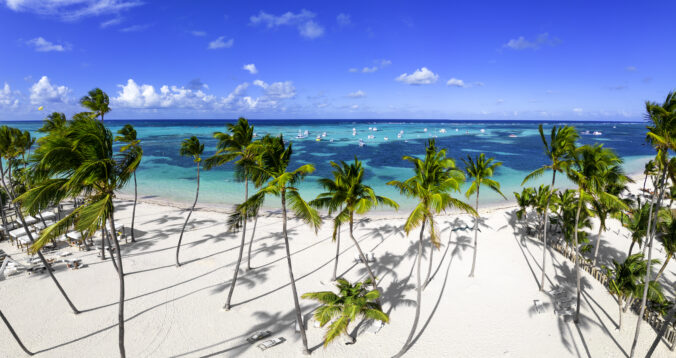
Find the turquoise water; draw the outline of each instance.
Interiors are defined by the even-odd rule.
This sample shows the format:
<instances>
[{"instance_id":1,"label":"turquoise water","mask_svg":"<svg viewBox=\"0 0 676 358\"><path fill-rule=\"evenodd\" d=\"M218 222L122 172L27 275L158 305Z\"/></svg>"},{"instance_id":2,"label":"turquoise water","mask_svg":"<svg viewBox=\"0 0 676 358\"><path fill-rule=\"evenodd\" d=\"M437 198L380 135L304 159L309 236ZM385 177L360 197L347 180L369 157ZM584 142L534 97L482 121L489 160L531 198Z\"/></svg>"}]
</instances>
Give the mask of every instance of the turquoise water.
<instances>
[{"instance_id":1,"label":"turquoise water","mask_svg":"<svg viewBox=\"0 0 676 358\"><path fill-rule=\"evenodd\" d=\"M309 200L322 191L315 181L320 177L331 175L330 161L352 160L356 154L366 168L366 181L379 194L395 199L405 208L413 206L413 201L400 195L384 183L394 179L404 180L412 175L411 165L401 159L403 155L423 155L427 138L436 138L437 146L447 148L450 156L456 159L458 167L463 165L460 159L483 152L505 164L497 170L496 179L502 184L502 190L509 200L513 199L512 191L520 191L520 184L527 173L547 162L537 128L539 123L531 121L413 121L280 120L270 121L251 121L259 138L265 134L282 135L293 143L294 152L292 167L308 163L314 164L317 170L300 187L303 196ZM154 198L188 204L194 198L196 173L195 166L190 158L181 157L178 152L182 139L195 135L205 143L205 158L214 152L216 143L212 136L213 131L224 131L226 121L204 120L110 120L105 123L114 132L127 123L134 125L142 142L145 155L137 173L139 195L143 198ZM591 122L568 123L576 126L581 133L590 132L581 136L581 143L585 144L597 142L614 149L624 160L627 173L641 172L644 161L653 154L645 142L645 123ZM243 184L233 181L231 165L209 171L202 171L201 179L200 202L227 207L243 199ZM483 205L505 202L498 194L484 190L480 199ZM9 125L35 132L42 122L4 122ZM551 174L547 174L531 185L551 182ZM565 122L547 122L545 126L546 131ZM279 205L277 200L269 200L265 206L274 207ZM133 186L123 189L124 194L133 194ZM300 130L303 134L307 129L308 137L296 138ZM559 176L562 187L571 184ZM593 131L600 131L601 135L592 135ZM365 145L360 147L360 139Z\"/></svg>"}]
</instances>

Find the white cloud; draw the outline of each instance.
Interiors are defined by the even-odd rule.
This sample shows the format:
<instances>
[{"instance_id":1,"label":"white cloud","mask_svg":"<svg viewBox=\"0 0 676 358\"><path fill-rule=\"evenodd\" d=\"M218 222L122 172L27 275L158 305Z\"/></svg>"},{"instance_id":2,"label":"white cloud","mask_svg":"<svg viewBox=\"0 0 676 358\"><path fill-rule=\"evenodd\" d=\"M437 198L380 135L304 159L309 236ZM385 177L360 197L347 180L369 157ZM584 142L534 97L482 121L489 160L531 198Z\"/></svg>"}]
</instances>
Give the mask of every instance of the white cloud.
<instances>
[{"instance_id":1,"label":"white cloud","mask_svg":"<svg viewBox=\"0 0 676 358\"><path fill-rule=\"evenodd\" d=\"M358 91L350 93L349 92L347 96L351 98L361 98L366 96L365 92L361 91L363 90L358 90Z\"/></svg>"},{"instance_id":2,"label":"white cloud","mask_svg":"<svg viewBox=\"0 0 676 358\"><path fill-rule=\"evenodd\" d=\"M227 41L223 41L225 40L225 36L221 36L216 39L215 40L210 42L208 48L211 49L215 49L228 48L232 47L234 43L234 39L230 39Z\"/></svg>"},{"instance_id":3,"label":"white cloud","mask_svg":"<svg viewBox=\"0 0 676 358\"><path fill-rule=\"evenodd\" d=\"M372 67L365 67L360 71L363 73L372 73L377 71L378 69L377 65Z\"/></svg>"},{"instance_id":4,"label":"white cloud","mask_svg":"<svg viewBox=\"0 0 676 358\"><path fill-rule=\"evenodd\" d=\"M43 104L49 102L60 102L64 103L68 102L68 95L71 91L68 87L62 86L52 85L47 76L42 76L40 80L31 86L30 91L30 100L32 104Z\"/></svg>"},{"instance_id":5,"label":"white cloud","mask_svg":"<svg viewBox=\"0 0 676 358\"><path fill-rule=\"evenodd\" d=\"M349 72L353 72L354 73L358 72L365 73L373 73L383 68L388 66L392 63L390 60L384 59L380 59L372 61L378 65L372 66L368 66L364 67L360 70L357 68L352 68L348 69Z\"/></svg>"},{"instance_id":6,"label":"white cloud","mask_svg":"<svg viewBox=\"0 0 676 358\"><path fill-rule=\"evenodd\" d=\"M295 95L295 88L291 81L279 82L275 82L271 84L267 84L266 82L259 80L254 80L253 84L262 88L265 90L265 95L273 99L282 99L293 98Z\"/></svg>"},{"instance_id":7,"label":"white cloud","mask_svg":"<svg viewBox=\"0 0 676 358\"><path fill-rule=\"evenodd\" d=\"M449 86L460 87L466 87L466 86L463 80L454 78L452 78L448 80L446 84Z\"/></svg>"},{"instance_id":8,"label":"white cloud","mask_svg":"<svg viewBox=\"0 0 676 358\"><path fill-rule=\"evenodd\" d=\"M438 75L434 73L425 67L423 67L410 74L404 73L395 79L397 81L411 85L425 85L435 83L438 79Z\"/></svg>"},{"instance_id":9,"label":"white cloud","mask_svg":"<svg viewBox=\"0 0 676 358\"><path fill-rule=\"evenodd\" d=\"M349 26L351 23L351 18L349 14L341 13L337 15L336 20L339 26Z\"/></svg>"},{"instance_id":10,"label":"white cloud","mask_svg":"<svg viewBox=\"0 0 676 358\"><path fill-rule=\"evenodd\" d=\"M247 64L243 66L243 70L245 70L249 72L251 74L257 74L258 72L257 68L256 68L255 64Z\"/></svg>"},{"instance_id":11,"label":"white cloud","mask_svg":"<svg viewBox=\"0 0 676 358\"><path fill-rule=\"evenodd\" d=\"M20 93L17 91L12 91L8 83L6 81L3 86L0 90L0 108L16 109L19 105L19 97Z\"/></svg>"},{"instance_id":12,"label":"white cloud","mask_svg":"<svg viewBox=\"0 0 676 358\"><path fill-rule=\"evenodd\" d=\"M62 52L67 50L71 47L68 44L64 45L53 43L47 40L42 37L38 37L27 41L27 44L34 47L36 51L41 52L52 52L50 51Z\"/></svg>"},{"instance_id":13,"label":"white cloud","mask_svg":"<svg viewBox=\"0 0 676 358\"><path fill-rule=\"evenodd\" d=\"M545 45L552 46L558 44L559 40L550 38L549 33L543 33L538 35L536 39L531 41L522 36L515 39L510 39L503 47L509 48L515 50L533 49L537 49Z\"/></svg>"},{"instance_id":14,"label":"white cloud","mask_svg":"<svg viewBox=\"0 0 676 358\"><path fill-rule=\"evenodd\" d=\"M123 20L123 18L121 17L117 17L100 23L100 28L106 28L111 26L116 25L122 22Z\"/></svg>"},{"instance_id":15,"label":"white cloud","mask_svg":"<svg viewBox=\"0 0 676 358\"><path fill-rule=\"evenodd\" d=\"M182 87L164 85L160 87L159 92L151 85L144 84L139 86L133 79L129 79L126 85L117 85L122 89L118 92L118 96L113 98L113 102L122 107L141 108L204 108L211 105L215 98L213 95L208 95L201 90L195 91L191 89Z\"/></svg>"},{"instance_id":16,"label":"white cloud","mask_svg":"<svg viewBox=\"0 0 676 358\"><path fill-rule=\"evenodd\" d=\"M583 113L583 109L581 108L573 108L572 111L577 114L581 114Z\"/></svg>"},{"instance_id":17,"label":"white cloud","mask_svg":"<svg viewBox=\"0 0 676 358\"><path fill-rule=\"evenodd\" d=\"M40 15L57 17L64 21L75 21L87 17L93 17L103 15L119 14L120 12L125 11L143 4L141 0L5 0L5 3L8 8L16 12L28 12Z\"/></svg>"},{"instance_id":18,"label":"white cloud","mask_svg":"<svg viewBox=\"0 0 676 358\"><path fill-rule=\"evenodd\" d=\"M316 16L314 13L303 9L298 13L287 12L278 16L261 11L256 15L250 17L250 24L255 26L259 25L263 25L269 28L274 28L282 26L296 26L301 36L312 39L322 36L324 32L323 26L313 20Z\"/></svg>"},{"instance_id":19,"label":"white cloud","mask_svg":"<svg viewBox=\"0 0 676 358\"><path fill-rule=\"evenodd\" d=\"M201 31L193 30L194 31L190 31L190 34L197 37L202 37L206 36L206 32L205 31Z\"/></svg>"},{"instance_id":20,"label":"white cloud","mask_svg":"<svg viewBox=\"0 0 676 358\"><path fill-rule=\"evenodd\" d=\"M387 59L379 59L381 60L376 60L380 65L381 67L385 67L391 65L392 63L392 61Z\"/></svg>"},{"instance_id":21,"label":"white cloud","mask_svg":"<svg viewBox=\"0 0 676 358\"><path fill-rule=\"evenodd\" d=\"M138 25L133 25L123 28L118 31L123 32L137 32L142 31L150 27L152 25L148 24L141 24L143 25L136 24Z\"/></svg>"}]
</instances>

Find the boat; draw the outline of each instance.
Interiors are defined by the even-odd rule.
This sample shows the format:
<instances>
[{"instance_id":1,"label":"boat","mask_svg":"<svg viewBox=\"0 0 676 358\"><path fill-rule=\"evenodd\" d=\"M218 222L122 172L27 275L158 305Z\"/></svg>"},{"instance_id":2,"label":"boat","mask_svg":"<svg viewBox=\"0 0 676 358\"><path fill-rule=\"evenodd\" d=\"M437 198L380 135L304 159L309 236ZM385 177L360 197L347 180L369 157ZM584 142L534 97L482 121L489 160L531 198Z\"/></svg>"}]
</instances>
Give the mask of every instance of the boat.
<instances>
[{"instance_id":1,"label":"boat","mask_svg":"<svg viewBox=\"0 0 676 358\"><path fill-rule=\"evenodd\" d=\"M438 131L441 133L446 133L447 132L446 129L443 128Z\"/></svg>"},{"instance_id":2,"label":"boat","mask_svg":"<svg viewBox=\"0 0 676 358\"><path fill-rule=\"evenodd\" d=\"M454 130L457 132L460 130L457 128Z\"/></svg>"},{"instance_id":3,"label":"boat","mask_svg":"<svg viewBox=\"0 0 676 358\"><path fill-rule=\"evenodd\" d=\"M318 134L315 140L318 142L321 141L321 136L319 135Z\"/></svg>"},{"instance_id":4,"label":"boat","mask_svg":"<svg viewBox=\"0 0 676 358\"><path fill-rule=\"evenodd\" d=\"M303 134L305 138L306 137L309 135L309 131L307 130L305 130Z\"/></svg>"},{"instance_id":5,"label":"boat","mask_svg":"<svg viewBox=\"0 0 676 358\"><path fill-rule=\"evenodd\" d=\"M384 140L387 141L388 141L388 137L384 137Z\"/></svg>"},{"instance_id":6,"label":"boat","mask_svg":"<svg viewBox=\"0 0 676 358\"><path fill-rule=\"evenodd\" d=\"M300 139L304 138L304 137L300 129L299 128L296 138Z\"/></svg>"},{"instance_id":7,"label":"boat","mask_svg":"<svg viewBox=\"0 0 676 358\"><path fill-rule=\"evenodd\" d=\"M400 134L397 134L397 138L399 138L399 140L402 136L402 133L398 133Z\"/></svg>"},{"instance_id":8,"label":"boat","mask_svg":"<svg viewBox=\"0 0 676 358\"><path fill-rule=\"evenodd\" d=\"M327 133L326 135L326 132L323 132L321 136L322 137L326 137Z\"/></svg>"},{"instance_id":9,"label":"boat","mask_svg":"<svg viewBox=\"0 0 676 358\"><path fill-rule=\"evenodd\" d=\"M373 131L378 131L377 127L373 127Z\"/></svg>"},{"instance_id":10,"label":"boat","mask_svg":"<svg viewBox=\"0 0 676 358\"><path fill-rule=\"evenodd\" d=\"M481 129L480 131L481 133L485 133L485 129Z\"/></svg>"},{"instance_id":11,"label":"boat","mask_svg":"<svg viewBox=\"0 0 676 358\"><path fill-rule=\"evenodd\" d=\"M509 137L511 138L515 138L518 136L514 134L510 134Z\"/></svg>"},{"instance_id":12,"label":"boat","mask_svg":"<svg viewBox=\"0 0 676 358\"><path fill-rule=\"evenodd\" d=\"M602 132L598 131L595 131L591 134L594 135L602 135Z\"/></svg>"},{"instance_id":13,"label":"boat","mask_svg":"<svg viewBox=\"0 0 676 358\"><path fill-rule=\"evenodd\" d=\"M423 128L425 129L422 131L427 132L427 128Z\"/></svg>"},{"instance_id":14,"label":"boat","mask_svg":"<svg viewBox=\"0 0 676 358\"><path fill-rule=\"evenodd\" d=\"M359 147L363 147L365 145L362 139L359 139Z\"/></svg>"}]
</instances>

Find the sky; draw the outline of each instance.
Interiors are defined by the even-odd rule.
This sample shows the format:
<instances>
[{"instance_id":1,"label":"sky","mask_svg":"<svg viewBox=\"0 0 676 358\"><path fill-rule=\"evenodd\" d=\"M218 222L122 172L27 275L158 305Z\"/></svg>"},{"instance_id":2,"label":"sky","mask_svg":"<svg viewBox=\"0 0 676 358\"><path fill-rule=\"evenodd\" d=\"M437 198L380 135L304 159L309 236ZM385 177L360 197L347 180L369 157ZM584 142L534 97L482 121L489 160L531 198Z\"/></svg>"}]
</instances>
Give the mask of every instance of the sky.
<instances>
[{"instance_id":1,"label":"sky","mask_svg":"<svg viewBox=\"0 0 676 358\"><path fill-rule=\"evenodd\" d=\"M242 116L253 119L484 119L642 121L646 101L663 101L669 91L676 89L676 72L674 68L676 27L667 15L676 12L675 1L470 1L280 1L0 0L0 120L39 120L54 110L70 115L82 110L78 99L97 86L109 94L112 110L106 119L230 119Z\"/></svg>"}]
</instances>

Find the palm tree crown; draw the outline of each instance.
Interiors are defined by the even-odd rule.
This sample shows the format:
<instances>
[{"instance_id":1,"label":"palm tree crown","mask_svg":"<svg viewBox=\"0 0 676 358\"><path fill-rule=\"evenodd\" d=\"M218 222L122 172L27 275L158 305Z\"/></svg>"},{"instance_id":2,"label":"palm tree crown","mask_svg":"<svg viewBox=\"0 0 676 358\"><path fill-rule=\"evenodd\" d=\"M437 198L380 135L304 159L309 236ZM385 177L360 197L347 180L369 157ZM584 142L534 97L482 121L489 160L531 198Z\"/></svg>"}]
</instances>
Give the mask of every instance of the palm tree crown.
<instances>
[{"instance_id":1,"label":"palm tree crown","mask_svg":"<svg viewBox=\"0 0 676 358\"><path fill-rule=\"evenodd\" d=\"M109 99L108 95L99 88L96 88L88 92L88 94L80 99L80 104L91 111L94 112L95 116L100 116L102 122L104 119L104 115L110 111L109 103Z\"/></svg>"}]
</instances>

